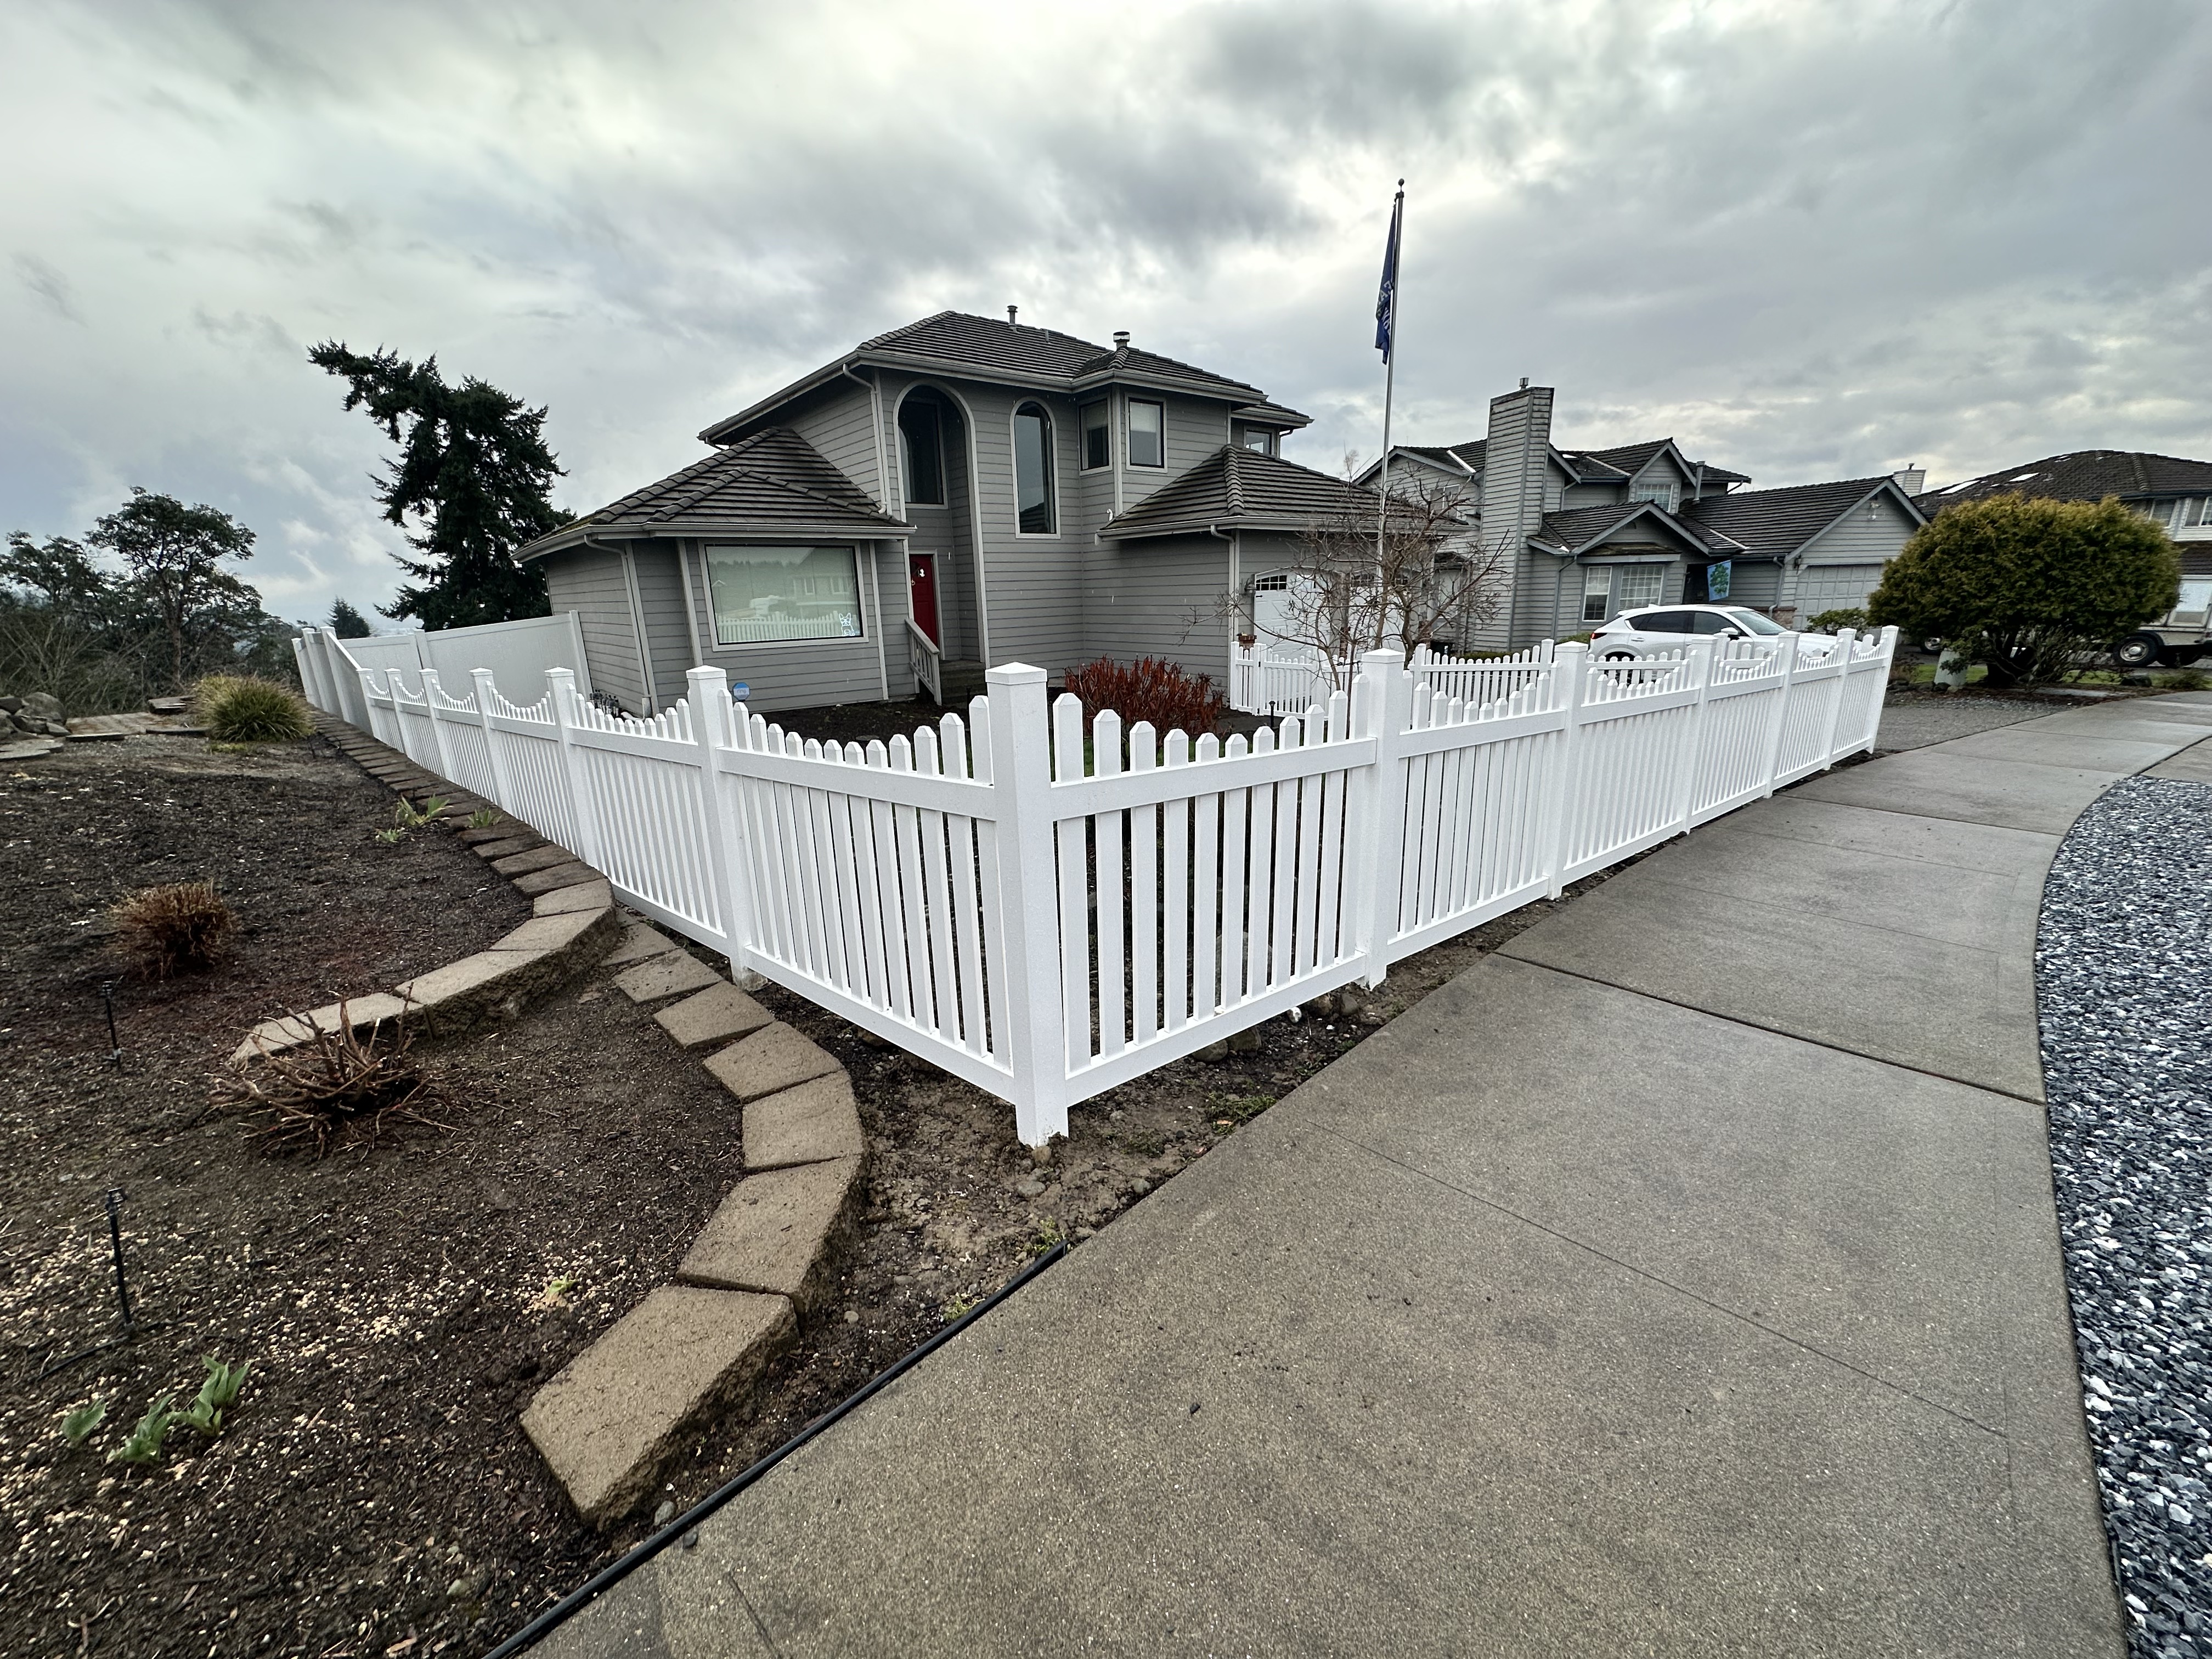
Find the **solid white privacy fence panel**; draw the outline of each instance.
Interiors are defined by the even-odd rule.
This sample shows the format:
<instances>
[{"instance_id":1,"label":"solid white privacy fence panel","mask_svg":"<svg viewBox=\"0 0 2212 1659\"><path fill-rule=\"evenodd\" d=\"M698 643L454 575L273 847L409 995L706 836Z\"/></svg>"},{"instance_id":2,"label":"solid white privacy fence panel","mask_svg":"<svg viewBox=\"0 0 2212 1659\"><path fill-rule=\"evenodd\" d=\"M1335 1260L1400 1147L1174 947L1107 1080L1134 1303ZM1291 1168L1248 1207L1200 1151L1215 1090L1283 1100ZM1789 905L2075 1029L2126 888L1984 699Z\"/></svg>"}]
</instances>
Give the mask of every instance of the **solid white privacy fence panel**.
<instances>
[{"instance_id":1,"label":"solid white privacy fence panel","mask_svg":"<svg viewBox=\"0 0 2212 1659\"><path fill-rule=\"evenodd\" d=\"M1352 980L1378 985L1392 963L1873 744L1896 639L1890 629L1876 638L1733 642L1623 665L1596 663L1576 643L1479 662L1366 656L1352 682L1248 738L1163 732L1063 696L1048 708L1043 671L1016 665L990 671L988 696L889 744L806 741L732 702L721 670L693 669L687 699L651 720L610 714L589 704L565 669L548 672L537 704L510 704L484 669L449 685L435 672L356 669L352 685L311 678L311 696L534 828L605 872L623 900L663 923L1013 1103L1021 1135L1033 1146L1065 1129L1069 1106ZM302 665L337 660L303 643Z\"/></svg>"}]
</instances>

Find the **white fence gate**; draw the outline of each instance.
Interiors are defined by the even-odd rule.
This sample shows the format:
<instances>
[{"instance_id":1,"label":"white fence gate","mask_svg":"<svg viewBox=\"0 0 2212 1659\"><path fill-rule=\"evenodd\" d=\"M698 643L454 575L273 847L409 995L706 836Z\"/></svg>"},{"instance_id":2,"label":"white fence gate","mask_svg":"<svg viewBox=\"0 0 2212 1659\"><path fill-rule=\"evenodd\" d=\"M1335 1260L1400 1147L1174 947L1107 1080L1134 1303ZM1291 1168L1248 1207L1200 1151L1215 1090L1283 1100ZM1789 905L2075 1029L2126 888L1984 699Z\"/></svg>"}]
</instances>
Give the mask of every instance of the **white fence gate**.
<instances>
[{"instance_id":1,"label":"white fence gate","mask_svg":"<svg viewBox=\"0 0 2212 1659\"><path fill-rule=\"evenodd\" d=\"M907 738L842 745L802 739L731 702L721 670L693 669L686 700L651 720L611 716L584 701L567 671L550 671L540 702L517 708L477 669L467 696L450 694L434 672L359 671L356 693L374 734L580 854L640 911L1012 1103L1030 1145L1065 1131L1069 1106L1350 981L1380 984L1389 964L1873 744L1895 640L1735 641L1624 665L1595 664L1577 643L1482 663L1405 666L1387 651L1363 659L1355 683L1248 738L1161 733L1103 711L1086 730L1076 698L1048 708L1044 671L1017 665L989 671L990 694Z\"/></svg>"}]
</instances>

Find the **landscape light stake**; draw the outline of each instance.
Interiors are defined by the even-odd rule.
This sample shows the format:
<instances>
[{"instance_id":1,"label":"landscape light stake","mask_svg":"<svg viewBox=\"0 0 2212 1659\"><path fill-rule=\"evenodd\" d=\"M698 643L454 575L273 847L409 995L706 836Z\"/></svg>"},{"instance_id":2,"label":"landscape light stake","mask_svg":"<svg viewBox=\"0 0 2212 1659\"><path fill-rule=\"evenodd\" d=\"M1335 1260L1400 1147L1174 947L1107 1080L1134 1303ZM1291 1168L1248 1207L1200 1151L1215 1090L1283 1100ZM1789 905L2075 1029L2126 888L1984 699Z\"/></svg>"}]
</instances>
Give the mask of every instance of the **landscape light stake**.
<instances>
[{"instance_id":1,"label":"landscape light stake","mask_svg":"<svg viewBox=\"0 0 2212 1659\"><path fill-rule=\"evenodd\" d=\"M102 982L101 990L107 1026L111 1039L111 1059L119 1070L122 1066L122 1057L113 1003L114 981L110 980Z\"/></svg>"},{"instance_id":2,"label":"landscape light stake","mask_svg":"<svg viewBox=\"0 0 2212 1659\"><path fill-rule=\"evenodd\" d=\"M122 1328L120 1333L62 1359L43 1364L37 1375L39 1381L125 1342L134 1342L142 1333L132 1311L127 1285L125 1254L120 1233L119 1215L125 1195L121 1188L111 1188L104 1194Z\"/></svg>"},{"instance_id":3,"label":"landscape light stake","mask_svg":"<svg viewBox=\"0 0 2212 1659\"><path fill-rule=\"evenodd\" d=\"M120 1188L110 1188L104 1196L109 1225L117 1292L125 1340L136 1337L136 1329L128 1291L124 1251L119 1228L119 1212L125 1195Z\"/></svg>"}]
</instances>

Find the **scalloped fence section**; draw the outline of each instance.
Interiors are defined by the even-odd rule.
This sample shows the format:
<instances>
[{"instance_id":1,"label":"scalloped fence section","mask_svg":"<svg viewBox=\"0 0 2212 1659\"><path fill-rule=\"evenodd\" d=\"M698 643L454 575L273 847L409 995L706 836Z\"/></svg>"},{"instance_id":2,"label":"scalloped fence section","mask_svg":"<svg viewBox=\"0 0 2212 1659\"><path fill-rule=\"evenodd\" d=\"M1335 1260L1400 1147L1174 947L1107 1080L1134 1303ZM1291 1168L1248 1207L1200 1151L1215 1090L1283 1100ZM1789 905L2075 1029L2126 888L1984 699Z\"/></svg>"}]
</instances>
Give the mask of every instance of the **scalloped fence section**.
<instances>
[{"instance_id":1,"label":"scalloped fence section","mask_svg":"<svg viewBox=\"0 0 2212 1659\"><path fill-rule=\"evenodd\" d=\"M295 641L310 697L443 776L457 779L608 877L621 900L728 958L735 974L758 973L1009 1102L1030 1146L1066 1131L1068 1107L1352 981L1380 985L1391 963L1873 746L1897 639L1888 630L1717 643L1624 665L1595 662L1574 642L1483 665L1370 653L1347 690L1330 690L1249 738L1190 737L1048 697L1044 671L1017 664L989 671L988 695L890 744L807 741L732 702L721 670L693 669L684 700L649 719L610 714L589 702L567 668L546 671L543 698L520 708L477 668L465 696L430 669L367 668L322 629Z\"/></svg>"}]
</instances>

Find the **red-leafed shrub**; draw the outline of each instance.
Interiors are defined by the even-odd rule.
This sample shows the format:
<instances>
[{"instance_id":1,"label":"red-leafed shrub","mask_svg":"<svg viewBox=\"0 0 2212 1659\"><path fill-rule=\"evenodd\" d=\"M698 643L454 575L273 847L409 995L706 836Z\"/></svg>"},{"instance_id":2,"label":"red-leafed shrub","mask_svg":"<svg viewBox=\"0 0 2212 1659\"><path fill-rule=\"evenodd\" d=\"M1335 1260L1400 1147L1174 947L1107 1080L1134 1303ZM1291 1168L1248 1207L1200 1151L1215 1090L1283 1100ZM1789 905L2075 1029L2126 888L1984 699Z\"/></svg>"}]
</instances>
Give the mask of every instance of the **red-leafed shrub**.
<instances>
[{"instance_id":1,"label":"red-leafed shrub","mask_svg":"<svg viewBox=\"0 0 2212 1659\"><path fill-rule=\"evenodd\" d=\"M1066 690L1081 699L1087 720L1108 708L1120 714L1126 728L1149 720L1161 735L1177 729L1194 737L1214 731L1225 708L1224 695L1215 689L1210 675L1189 676L1171 662L1148 657L1127 665L1103 658L1066 671Z\"/></svg>"}]
</instances>

